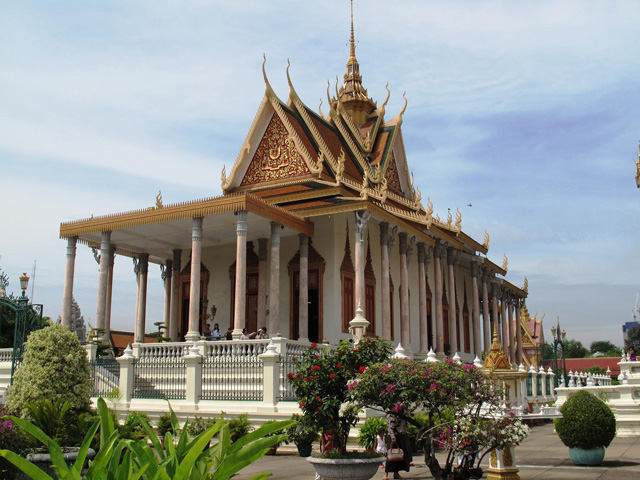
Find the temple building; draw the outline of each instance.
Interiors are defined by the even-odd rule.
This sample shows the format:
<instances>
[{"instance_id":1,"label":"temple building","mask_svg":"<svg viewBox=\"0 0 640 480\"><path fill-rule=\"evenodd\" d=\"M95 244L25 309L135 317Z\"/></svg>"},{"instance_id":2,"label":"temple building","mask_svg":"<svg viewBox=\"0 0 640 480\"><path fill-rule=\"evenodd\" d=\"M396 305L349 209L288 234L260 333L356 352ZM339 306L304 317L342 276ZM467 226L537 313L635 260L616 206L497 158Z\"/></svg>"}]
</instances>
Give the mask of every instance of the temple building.
<instances>
[{"instance_id":1,"label":"temple building","mask_svg":"<svg viewBox=\"0 0 640 480\"><path fill-rule=\"evenodd\" d=\"M368 323L366 334L379 335L402 345L407 353L424 358L431 348L440 358L456 354L468 361L491 349L493 328L511 364L530 363L523 358L523 333L530 328L521 324L521 312L528 290L507 280L507 258L500 265L489 260L489 235L478 241L464 232L461 211L441 219L414 181L409 158L404 146L402 126L407 100L400 112L386 112L390 91L380 105L370 97L363 83L356 54L352 17L349 56L342 84L327 87L325 112L311 110L297 94L287 66L288 99L280 99L270 85L263 62L265 93L235 162L221 173L222 196L164 205L159 194L154 207L62 223L59 236L68 241L62 324L70 325L76 248L78 243L93 248L100 265L96 325L109 334L114 255L133 257L138 284L136 312L131 314L135 342L142 342L151 324L163 320L172 342L200 340L206 323L218 323L223 331L230 325L237 340L245 326L251 333L266 325L269 336L278 334L294 340L336 342L348 336L359 305ZM165 292L164 319L146 318L147 271L152 264L162 267Z\"/></svg>"}]
</instances>

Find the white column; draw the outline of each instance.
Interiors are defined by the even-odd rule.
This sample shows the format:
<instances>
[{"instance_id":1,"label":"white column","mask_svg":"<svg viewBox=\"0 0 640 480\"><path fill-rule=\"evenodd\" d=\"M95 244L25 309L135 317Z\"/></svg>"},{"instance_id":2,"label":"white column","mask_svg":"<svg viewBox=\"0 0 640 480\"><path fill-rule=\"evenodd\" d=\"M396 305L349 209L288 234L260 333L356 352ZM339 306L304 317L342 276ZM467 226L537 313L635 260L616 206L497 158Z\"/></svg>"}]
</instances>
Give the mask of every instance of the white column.
<instances>
[{"instance_id":1,"label":"white column","mask_svg":"<svg viewBox=\"0 0 640 480\"><path fill-rule=\"evenodd\" d=\"M491 339L493 334L490 327L489 298L488 294L490 275L486 269L482 277L482 289L483 313L482 311L483 319L483 326L484 348L484 352L489 352L491 347Z\"/></svg>"},{"instance_id":2,"label":"white column","mask_svg":"<svg viewBox=\"0 0 640 480\"><path fill-rule=\"evenodd\" d=\"M140 268L139 273L138 299L137 316L135 325L134 342L137 343L143 343L145 331L146 313L147 284L148 266L148 262L149 254L145 253L139 254L139 264Z\"/></svg>"},{"instance_id":3,"label":"white column","mask_svg":"<svg viewBox=\"0 0 640 480\"><path fill-rule=\"evenodd\" d=\"M449 323L450 351L452 356L460 350L457 342L458 331L457 318L457 303L455 277L454 264L457 258L457 251L452 247L447 247L447 260L449 284L449 316L448 314Z\"/></svg>"},{"instance_id":4,"label":"white column","mask_svg":"<svg viewBox=\"0 0 640 480\"><path fill-rule=\"evenodd\" d=\"M259 248L258 287L257 314L258 322L258 329L266 325L266 312L267 308L266 304L267 292L266 294L267 274L267 247L268 239L264 238L258 239ZM268 333L274 334L278 332L269 332Z\"/></svg>"},{"instance_id":5,"label":"white column","mask_svg":"<svg viewBox=\"0 0 640 480\"><path fill-rule=\"evenodd\" d=\"M401 343L405 350L410 353L411 347L409 319L408 271L407 238L407 234L403 232L399 234L400 271L400 289L401 313Z\"/></svg>"},{"instance_id":6,"label":"white column","mask_svg":"<svg viewBox=\"0 0 640 480\"><path fill-rule=\"evenodd\" d=\"M96 320L96 328L104 329L105 325L105 314L107 293L108 275L109 268L108 268L110 249L110 240L111 232L108 231L102 232L99 275L98 294Z\"/></svg>"},{"instance_id":7,"label":"white column","mask_svg":"<svg viewBox=\"0 0 640 480\"><path fill-rule=\"evenodd\" d=\"M181 262L181 254L183 252L179 249L173 249L173 255L171 285L170 317L170 319L168 334L172 342L177 342L179 336L178 327L179 313L180 309L179 300L180 278Z\"/></svg>"},{"instance_id":8,"label":"white column","mask_svg":"<svg viewBox=\"0 0 640 480\"><path fill-rule=\"evenodd\" d=\"M113 282L113 274L115 255L115 246L111 245L109 256L108 269L107 293L105 303L105 338L110 345L110 336L111 314L112 304Z\"/></svg>"},{"instance_id":9,"label":"white column","mask_svg":"<svg viewBox=\"0 0 640 480\"><path fill-rule=\"evenodd\" d=\"M508 293L506 289L502 288L500 293L501 297L501 315L502 341L503 351L508 359L509 357L509 351L508 320L509 318L507 313Z\"/></svg>"},{"instance_id":10,"label":"white column","mask_svg":"<svg viewBox=\"0 0 640 480\"><path fill-rule=\"evenodd\" d=\"M234 318L234 329L232 334L234 339L239 339L242 334L242 330L246 322L246 254L247 232L247 211L242 210L237 212L236 233L236 264Z\"/></svg>"},{"instance_id":11,"label":"white column","mask_svg":"<svg viewBox=\"0 0 640 480\"><path fill-rule=\"evenodd\" d=\"M390 288L389 265L389 225L386 221L379 224L380 230L381 273L381 316L382 326L381 331L383 339L391 340L391 326L390 303Z\"/></svg>"},{"instance_id":12,"label":"white column","mask_svg":"<svg viewBox=\"0 0 640 480\"><path fill-rule=\"evenodd\" d=\"M200 340L200 301L201 257L203 217L193 218L192 229L192 244L191 263L190 286L189 312L188 331L185 337L185 341L194 342Z\"/></svg>"},{"instance_id":13,"label":"white column","mask_svg":"<svg viewBox=\"0 0 640 480\"><path fill-rule=\"evenodd\" d=\"M482 356L480 324L480 313L479 290L478 279L481 275L480 267L477 260L477 257L473 257L471 264L472 288L472 317L474 341L473 347L474 349L473 354L479 358L483 357Z\"/></svg>"},{"instance_id":14,"label":"white column","mask_svg":"<svg viewBox=\"0 0 640 480\"><path fill-rule=\"evenodd\" d=\"M308 328L308 236L301 233L299 235L300 242L299 251L300 249L299 262L299 299L298 322L298 339L302 341L309 341Z\"/></svg>"},{"instance_id":15,"label":"white column","mask_svg":"<svg viewBox=\"0 0 640 480\"><path fill-rule=\"evenodd\" d=\"M171 259L167 259L165 267L162 270L162 274L161 276L164 283L165 292L164 303L164 310L163 315L164 329L163 336L168 337L170 332L171 301L172 281L172 263L173 263Z\"/></svg>"},{"instance_id":16,"label":"white column","mask_svg":"<svg viewBox=\"0 0 640 480\"><path fill-rule=\"evenodd\" d=\"M364 274L366 258L365 260L364 233L370 217L370 211L363 211L355 212L355 297L356 307L361 306L364 311L365 309L365 283Z\"/></svg>"},{"instance_id":17,"label":"white column","mask_svg":"<svg viewBox=\"0 0 640 480\"><path fill-rule=\"evenodd\" d=\"M521 318L520 303L520 299L516 297L515 305L516 327L516 337L517 347L516 362L520 365L523 361L522 338Z\"/></svg>"},{"instance_id":18,"label":"white column","mask_svg":"<svg viewBox=\"0 0 640 480\"><path fill-rule=\"evenodd\" d=\"M436 354L444 358L444 335L443 312L443 285L442 264L442 260L446 252L445 248L439 240L436 240L436 244L434 250L434 269L435 291L435 300L436 332Z\"/></svg>"},{"instance_id":19,"label":"white column","mask_svg":"<svg viewBox=\"0 0 640 480\"><path fill-rule=\"evenodd\" d=\"M428 337L427 314L426 281L426 250L424 242L418 242L418 265L419 297L419 331L420 345L419 356L425 356L428 352Z\"/></svg>"},{"instance_id":20,"label":"white column","mask_svg":"<svg viewBox=\"0 0 640 480\"><path fill-rule=\"evenodd\" d=\"M73 289L76 251L77 237L71 237L67 239L66 267L64 288L63 293L63 300L61 316L61 324L70 329L72 316Z\"/></svg>"},{"instance_id":21,"label":"white column","mask_svg":"<svg viewBox=\"0 0 640 480\"><path fill-rule=\"evenodd\" d=\"M274 336L279 330L279 309L280 293L279 289L280 273L280 233L282 226L275 222L271 222L271 249L270 270L269 301L268 334Z\"/></svg>"},{"instance_id":22,"label":"white column","mask_svg":"<svg viewBox=\"0 0 640 480\"><path fill-rule=\"evenodd\" d=\"M515 344L516 346L515 331L514 306L513 294L510 294L508 304L508 313L507 315L509 331L509 358L511 364L516 364L516 353Z\"/></svg>"}]
</instances>

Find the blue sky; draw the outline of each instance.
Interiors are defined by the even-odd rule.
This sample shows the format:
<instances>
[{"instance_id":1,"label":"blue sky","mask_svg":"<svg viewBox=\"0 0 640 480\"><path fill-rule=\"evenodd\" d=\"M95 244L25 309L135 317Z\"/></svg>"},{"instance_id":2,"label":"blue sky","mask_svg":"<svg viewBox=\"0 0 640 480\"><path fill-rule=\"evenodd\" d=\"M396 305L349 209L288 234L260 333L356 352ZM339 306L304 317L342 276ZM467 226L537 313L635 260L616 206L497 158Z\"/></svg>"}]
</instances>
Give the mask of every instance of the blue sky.
<instances>
[{"instance_id":1,"label":"blue sky","mask_svg":"<svg viewBox=\"0 0 640 480\"><path fill-rule=\"evenodd\" d=\"M640 131L640 2L624 1L397 1L355 0L356 51L364 83L373 99L384 100L386 81L392 92L387 111L389 119L402 109L404 90L410 102L402 123L406 150L424 199L430 197L440 215L460 207L465 231L481 241L486 227L491 236L490 258L501 265L504 252L509 258L508 280L519 286L529 277L529 310L552 320L558 315L569 336L587 343L604 338L621 345L621 324L629 320L640 285L640 193L634 185L634 167ZM290 58L292 80L301 99L314 109L325 95L326 81L343 75L348 57L349 2L247 1L204 1L71 2L0 2L0 266L11 278L10 291L18 292L18 276L37 262L34 297L52 318L60 314L66 243L58 238L59 222L153 205L159 188L166 203L219 195L221 166L232 164L263 96L262 53L266 53L269 78L280 98L287 99L286 62ZM136 285L130 260L117 258L112 325L132 329ZM98 269L88 248L78 248L75 294L86 320L95 316ZM161 318L162 288L158 269L151 268L149 318Z\"/></svg>"}]
</instances>

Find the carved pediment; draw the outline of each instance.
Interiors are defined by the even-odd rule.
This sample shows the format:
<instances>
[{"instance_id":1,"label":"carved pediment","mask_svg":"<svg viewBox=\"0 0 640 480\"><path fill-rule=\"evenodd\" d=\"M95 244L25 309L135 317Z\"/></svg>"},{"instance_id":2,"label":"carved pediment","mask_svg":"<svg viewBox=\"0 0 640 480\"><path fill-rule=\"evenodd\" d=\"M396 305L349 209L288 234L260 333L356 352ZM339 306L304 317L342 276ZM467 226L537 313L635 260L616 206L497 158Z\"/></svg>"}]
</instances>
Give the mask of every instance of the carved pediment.
<instances>
[{"instance_id":1,"label":"carved pediment","mask_svg":"<svg viewBox=\"0 0 640 480\"><path fill-rule=\"evenodd\" d=\"M298 177L312 173L304 160L298 151L283 122L277 115L273 116L255 153L241 183L241 186L252 185L272 181Z\"/></svg>"}]
</instances>

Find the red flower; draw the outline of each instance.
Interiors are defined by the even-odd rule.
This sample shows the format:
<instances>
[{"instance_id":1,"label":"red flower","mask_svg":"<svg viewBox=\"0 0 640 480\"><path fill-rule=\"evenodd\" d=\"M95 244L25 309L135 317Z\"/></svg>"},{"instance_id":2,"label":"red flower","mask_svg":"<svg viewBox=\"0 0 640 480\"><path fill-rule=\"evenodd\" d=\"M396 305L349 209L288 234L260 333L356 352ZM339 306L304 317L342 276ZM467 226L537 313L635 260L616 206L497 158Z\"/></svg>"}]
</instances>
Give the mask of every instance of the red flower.
<instances>
[{"instance_id":1,"label":"red flower","mask_svg":"<svg viewBox=\"0 0 640 480\"><path fill-rule=\"evenodd\" d=\"M317 343L311 343L311 345L310 345L312 348L316 348L318 346Z\"/></svg>"},{"instance_id":2,"label":"red flower","mask_svg":"<svg viewBox=\"0 0 640 480\"><path fill-rule=\"evenodd\" d=\"M306 404L305 402L301 402L299 406L301 407L299 408L303 408L307 405Z\"/></svg>"},{"instance_id":3,"label":"red flower","mask_svg":"<svg viewBox=\"0 0 640 480\"><path fill-rule=\"evenodd\" d=\"M292 373L288 373L287 375L287 379L288 378L290 379L294 377L294 374Z\"/></svg>"},{"instance_id":4,"label":"red flower","mask_svg":"<svg viewBox=\"0 0 640 480\"><path fill-rule=\"evenodd\" d=\"M342 369L343 367L344 366L340 363L338 363L337 362L336 367Z\"/></svg>"},{"instance_id":5,"label":"red flower","mask_svg":"<svg viewBox=\"0 0 640 480\"><path fill-rule=\"evenodd\" d=\"M298 359L295 357L296 356L292 357L292 361L296 361Z\"/></svg>"},{"instance_id":6,"label":"red flower","mask_svg":"<svg viewBox=\"0 0 640 480\"><path fill-rule=\"evenodd\" d=\"M334 378L338 375L334 374L331 374L330 373L329 378Z\"/></svg>"},{"instance_id":7,"label":"red flower","mask_svg":"<svg viewBox=\"0 0 640 480\"><path fill-rule=\"evenodd\" d=\"M366 367L365 366L361 366L359 369L359 373L363 373L366 369Z\"/></svg>"},{"instance_id":8,"label":"red flower","mask_svg":"<svg viewBox=\"0 0 640 480\"><path fill-rule=\"evenodd\" d=\"M314 370L320 370L321 368L320 366L316 365L312 366L311 368L312 372Z\"/></svg>"}]
</instances>

